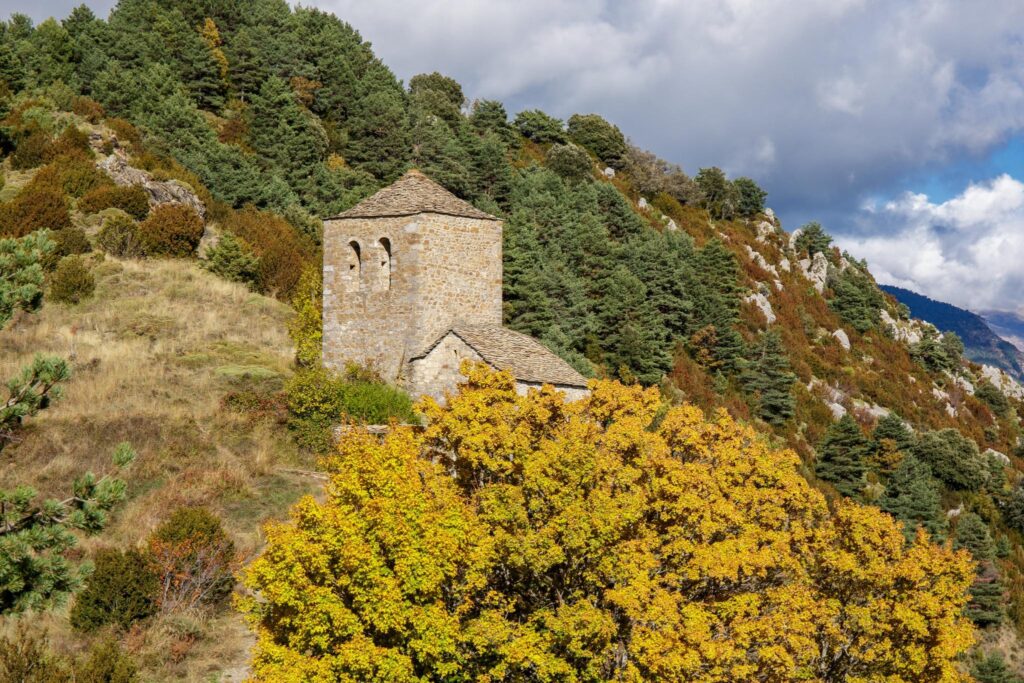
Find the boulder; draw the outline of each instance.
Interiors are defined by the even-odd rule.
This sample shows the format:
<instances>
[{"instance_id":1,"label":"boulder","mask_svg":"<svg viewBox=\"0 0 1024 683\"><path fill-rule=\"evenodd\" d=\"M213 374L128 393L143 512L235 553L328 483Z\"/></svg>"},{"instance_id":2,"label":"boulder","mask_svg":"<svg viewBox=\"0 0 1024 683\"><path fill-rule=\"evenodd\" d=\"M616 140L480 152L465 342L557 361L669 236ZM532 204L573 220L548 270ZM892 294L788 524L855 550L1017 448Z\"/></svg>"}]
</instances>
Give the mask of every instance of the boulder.
<instances>
[{"instance_id":1,"label":"boulder","mask_svg":"<svg viewBox=\"0 0 1024 683\"><path fill-rule=\"evenodd\" d=\"M756 238L758 242L766 243L770 237L776 233L776 229L775 225L766 221L759 221L755 226L757 233Z\"/></svg>"},{"instance_id":2,"label":"boulder","mask_svg":"<svg viewBox=\"0 0 1024 683\"><path fill-rule=\"evenodd\" d=\"M638 201L638 207L641 209L646 209L650 206L646 198L642 197L640 197Z\"/></svg>"},{"instance_id":3,"label":"boulder","mask_svg":"<svg viewBox=\"0 0 1024 683\"><path fill-rule=\"evenodd\" d=\"M824 292L827 279L829 265L825 255L820 252L815 252L813 259L800 259L799 264L802 272L807 279L810 280L814 288L819 294Z\"/></svg>"},{"instance_id":4,"label":"boulder","mask_svg":"<svg viewBox=\"0 0 1024 683\"><path fill-rule=\"evenodd\" d=\"M674 232L679 230L679 227L673 219L669 218L665 226L666 231Z\"/></svg>"},{"instance_id":5,"label":"boulder","mask_svg":"<svg viewBox=\"0 0 1024 683\"><path fill-rule=\"evenodd\" d=\"M989 448L982 453L984 457L996 459L1004 465L1009 465L1010 461L1009 457L1005 454L994 449Z\"/></svg>"},{"instance_id":6,"label":"boulder","mask_svg":"<svg viewBox=\"0 0 1024 683\"><path fill-rule=\"evenodd\" d=\"M774 323L777 319L770 302L763 293L757 292L745 297L744 301L756 305L763 315L769 325Z\"/></svg>"},{"instance_id":7,"label":"boulder","mask_svg":"<svg viewBox=\"0 0 1024 683\"><path fill-rule=\"evenodd\" d=\"M616 172L613 168L609 167L605 167L602 173L606 178L610 179L615 178Z\"/></svg>"},{"instance_id":8,"label":"boulder","mask_svg":"<svg viewBox=\"0 0 1024 683\"><path fill-rule=\"evenodd\" d=\"M833 332L832 335L838 342L843 349L849 351L851 347L850 341L848 335L844 330L840 328Z\"/></svg>"}]
</instances>

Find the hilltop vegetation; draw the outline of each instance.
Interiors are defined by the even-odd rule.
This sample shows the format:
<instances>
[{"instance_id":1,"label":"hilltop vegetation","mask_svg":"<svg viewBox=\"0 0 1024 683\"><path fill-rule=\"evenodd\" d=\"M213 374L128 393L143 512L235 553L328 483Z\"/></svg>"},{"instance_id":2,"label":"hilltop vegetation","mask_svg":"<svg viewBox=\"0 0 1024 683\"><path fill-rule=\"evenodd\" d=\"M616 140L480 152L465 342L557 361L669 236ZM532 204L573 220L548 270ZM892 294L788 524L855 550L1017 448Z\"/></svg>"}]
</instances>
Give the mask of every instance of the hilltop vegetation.
<instances>
[{"instance_id":1,"label":"hilltop vegetation","mask_svg":"<svg viewBox=\"0 0 1024 683\"><path fill-rule=\"evenodd\" d=\"M68 362L70 376L52 382L65 396L34 394L0 423L0 439L17 435L0 454L3 489L31 483L42 496L62 497L84 471L106 472L117 444L128 443L137 456L124 475L127 488L94 519L98 538L56 547L71 569L87 556L140 581L115 589L144 597L127 634L107 623L145 672L197 677L211 657L233 662L241 653L212 635L234 624L222 603L150 597L145 571L159 558L168 573L198 544L220 560L216 571L236 566L226 541L242 556L261 547L257 521L282 512L312 482L285 470L310 468L314 453L331 451L332 427L339 417L414 420L408 400L360 367L340 377L318 370L320 218L348 208L415 165L453 192L504 219L505 323L537 337L588 376L651 386L642 396L658 405L649 428L684 402L749 424L775 445L793 447L800 461L769 451L823 492L829 505L879 529L892 562L913 573L906 556L939 558L955 570L964 558L914 539L917 528L970 554L977 566L967 614L1018 668L1014 633L1024 627L1024 501L1019 420L1024 392L965 361L959 339L923 328L875 285L867 264L837 250L820 224L785 234L756 182L707 167L692 174L630 144L623 132L597 114L577 113L563 121L539 110L509 113L499 101L468 100L459 83L441 74L422 74L401 84L352 27L327 14L273 0L122 0L106 21L82 7L36 27L16 14L0 30L0 148L5 155L0 205L0 266L0 372L12 379L41 351ZM951 680L950 660L969 644L952 610L959 602L955 588L931 601L946 648L916 674L892 664L893 680ZM75 591L100 605L111 568L83 588L81 581L53 586L50 617L62 647L77 651L99 636L71 637L57 598ZM203 506L221 521L197 526L184 541L156 531L175 509ZM884 510L904 524L902 542L885 517L839 501L841 496ZM744 435L737 459L765 453L746 429L727 423ZM799 488L827 524L840 524L811 488ZM570 669L597 652L571 639L551 648L583 648ZM554 617L532 605L523 610L554 629ZM545 580L568 570L556 552ZM408 448L401 462L415 470L417 448ZM730 680L759 675L739 668ZM276 576L253 582L268 591ZM987 659L978 671L1000 670Z\"/></svg>"}]
</instances>

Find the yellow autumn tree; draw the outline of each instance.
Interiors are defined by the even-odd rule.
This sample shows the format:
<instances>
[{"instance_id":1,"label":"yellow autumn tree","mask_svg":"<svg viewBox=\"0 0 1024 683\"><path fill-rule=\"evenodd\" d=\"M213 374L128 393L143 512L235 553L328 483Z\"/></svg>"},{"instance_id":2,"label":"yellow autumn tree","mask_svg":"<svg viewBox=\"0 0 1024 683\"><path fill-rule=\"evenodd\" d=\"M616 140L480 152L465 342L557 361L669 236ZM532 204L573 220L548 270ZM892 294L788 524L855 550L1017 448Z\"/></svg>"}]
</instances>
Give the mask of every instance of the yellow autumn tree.
<instances>
[{"instance_id":1,"label":"yellow autumn tree","mask_svg":"<svg viewBox=\"0 0 1024 683\"><path fill-rule=\"evenodd\" d=\"M694 406L674 407L662 415L657 390L596 381L589 398L570 404L550 388L518 396L511 375L467 365L467 382L444 408L428 399L420 406L430 425L421 432L399 427L384 438L349 432L324 465L331 478L324 503L306 497L293 508L290 522L267 525L267 549L244 573L252 596L238 601L259 636L253 663L255 680L288 682L523 681L884 681L888 683L963 680L954 661L973 642L970 623L961 614L973 571L968 554L933 545L922 535L907 548L900 527L878 510L841 502L833 512L799 474L794 453L769 447L756 433L721 413L708 419Z\"/></svg>"}]
</instances>

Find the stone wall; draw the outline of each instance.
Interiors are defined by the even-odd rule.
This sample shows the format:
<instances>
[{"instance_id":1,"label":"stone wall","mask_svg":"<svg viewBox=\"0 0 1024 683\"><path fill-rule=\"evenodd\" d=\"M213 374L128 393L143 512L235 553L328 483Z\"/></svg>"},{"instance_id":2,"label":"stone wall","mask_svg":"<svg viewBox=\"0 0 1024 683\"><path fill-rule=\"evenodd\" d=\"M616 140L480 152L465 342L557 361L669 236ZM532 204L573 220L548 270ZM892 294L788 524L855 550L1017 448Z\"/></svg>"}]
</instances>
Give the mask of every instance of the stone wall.
<instances>
[{"instance_id":1,"label":"stone wall","mask_svg":"<svg viewBox=\"0 0 1024 683\"><path fill-rule=\"evenodd\" d=\"M409 358L437 339L455 321L500 323L502 311L502 282L501 226L500 222L421 213L415 216L326 220L324 227L323 353L325 366L342 369L347 361L372 366L388 381L410 383L402 374Z\"/></svg>"},{"instance_id":2,"label":"stone wall","mask_svg":"<svg viewBox=\"0 0 1024 683\"><path fill-rule=\"evenodd\" d=\"M410 364L407 388L415 400L424 395L429 395L440 401L444 399L444 391L453 391L463 379L459 369L463 360L481 361L482 357L455 334L448 334L425 356Z\"/></svg>"}]
</instances>

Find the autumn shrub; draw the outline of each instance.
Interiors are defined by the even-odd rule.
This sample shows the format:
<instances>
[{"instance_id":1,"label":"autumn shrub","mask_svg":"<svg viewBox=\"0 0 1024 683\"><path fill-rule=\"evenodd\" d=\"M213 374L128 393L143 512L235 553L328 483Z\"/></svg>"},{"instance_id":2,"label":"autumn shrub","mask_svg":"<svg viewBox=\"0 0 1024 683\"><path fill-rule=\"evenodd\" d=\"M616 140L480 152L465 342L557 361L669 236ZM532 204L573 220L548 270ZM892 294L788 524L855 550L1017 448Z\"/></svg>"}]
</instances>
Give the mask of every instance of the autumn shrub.
<instances>
[{"instance_id":1,"label":"autumn shrub","mask_svg":"<svg viewBox=\"0 0 1024 683\"><path fill-rule=\"evenodd\" d=\"M53 141L47 151L47 159L52 160L64 157L71 157L86 160L91 159L92 154L88 134L73 125L68 125Z\"/></svg>"},{"instance_id":2,"label":"autumn shrub","mask_svg":"<svg viewBox=\"0 0 1024 683\"><path fill-rule=\"evenodd\" d=\"M257 629L252 675L259 681L312 678L322 671L350 680L512 680L751 681L827 680L896 682L958 680L958 656L972 646L972 627L962 612L974 569L968 553L929 543L923 534L906 544L899 525L876 509L839 501L832 510L800 474L798 458L791 451L774 449L751 429L720 413L709 419L693 406L672 407L654 424L662 402L658 390L597 381L590 396L570 405L555 389L517 395L514 377L476 365L445 408L425 398L426 429L400 428L381 438L354 429L322 463L330 479L323 502L307 496L291 509L291 521L266 524L267 549L243 573L251 595L238 601Z\"/></svg>"},{"instance_id":3,"label":"autumn shrub","mask_svg":"<svg viewBox=\"0 0 1024 683\"><path fill-rule=\"evenodd\" d=\"M322 293L323 279L321 269L310 263L305 269L294 292L291 302L295 312L288 324L289 335L296 349L296 362L301 367L316 367L321 363L322 353Z\"/></svg>"},{"instance_id":4,"label":"autumn shrub","mask_svg":"<svg viewBox=\"0 0 1024 683\"><path fill-rule=\"evenodd\" d=\"M107 253L122 258L138 258L145 255L145 251L138 225L132 218L123 212L119 211L105 219L100 230L97 235L97 244Z\"/></svg>"},{"instance_id":5,"label":"autumn shrub","mask_svg":"<svg viewBox=\"0 0 1024 683\"><path fill-rule=\"evenodd\" d=\"M156 613L159 584L159 577L152 567L150 558L138 550L105 549L98 552L94 561L94 570L87 580L85 587L76 597L70 613L71 624L80 631L93 631L107 625L113 625L120 629L127 629L135 622L146 619Z\"/></svg>"},{"instance_id":6,"label":"autumn shrub","mask_svg":"<svg viewBox=\"0 0 1024 683\"><path fill-rule=\"evenodd\" d=\"M20 237L39 229L61 230L72 225L69 209L62 190L41 181L31 183L21 190L12 201L0 206L0 235Z\"/></svg>"},{"instance_id":7,"label":"autumn shrub","mask_svg":"<svg viewBox=\"0 0 1024 683\"><path fill-rule=\"evenodd\" d=\"M259 259L259 274L257 285L259 291L286 300L290 298L305 267L314 260L312 248L287 221L273 214L248 207L231 214L225 222L224 228L247 243Z\"/></svg>"},{"instance_id":8,"label":"autumn shrub","mask_svg":"<svg viewBox=\"0 0 1024 683\"><path fill-rule=\"evenodd\" d=\"M147 219L139 224L140 237L148 256L186 257L194 254L204 232L203 221L192 207L178 204L164 204L154 208Z\"/></svg>"},{"instance_id":9,"label":"autumn shrub","mask_svg":"<svg viewBox=\"0 0 1024 683\"><path fill-rule=\"evenodd\" d=\"M17 141L15 150L10 156L11 168L15 170L24 170L34 168L45 163L49 155L52 143L50 134L40 127L34 125L21 135Z\"/></svg>"},{"instance_id":10,"label":"autumn shrub","mask_svg":"<svg viewBox=\"0 0 1024 683\"><path fill-rule=\"evenodd\" d=\"M53 163L59 169L61 186L64 193L76 198L82 197L88 193L105 186L112 186L113 182L106 174L99 170L91 160L78 157L70 157L57 160Z\"/></svg>"},{"instance_id":11,"label":"autumn shrub","mask_svg":"<svg viewBox=\"0 0 1024 683\"><path fill-rule=\"evenodd\" d=\"M78 202L77 208L84 213L93 214L109 208L118 208L137 220L142 220L146 218L150 210L148 193L141 186L133 185L126 186L108 185L102 185L85 194Z\"/></svg>"},{"instance_id":12,"label":"autumn shrub","mask_svg":"<svg viewBox=\"0 0 1024 683\"><path fill-rule=\"evenodd\" d=\"M149 552L158 575L160 587L158 601L161 611L171 612L203 605L215 605L221 603L230 593L234 584L234 573L238 565L234 544L224 530L220 519L204 508L188 507L175 510L149 537Z\"/></svg>"},{"instance_id":13,"label":"autumn shrub","mask_svg":"<svg viewBox=\"0 0 1024 683\"><path fill-rule=\"evenodd\" d=\"M19 620L12 633L0 637L0 681L15 683L67 683L74 680L70 662L54 653L50 646L49 638L45 631L31 627L27 620Z\"/></svg>"},{"instance_id":14,"label":"autumn shrub","mask_svg":"<svg viewBox=\"0 0 1024 683\"><path fill-rule=\"evenodd\" d=\"M72 112L81 117L94 124L99 123L103 118L105 114L104 110L101 104L87 96L75 96L72 101Z\"/></svg>"},{"instance_id":15,"label":"autumn shrub","mask_svg":"<svg viewBox=\"0 0 1024 683\"><path fill-rule=\"evenodd\" d=\"M50 277L49 298L54 301L71 304L76 304L90 297L94 293L96 284L95 278L88 267L79 255L63 257Z\"/></svg>"}]
</instances>

